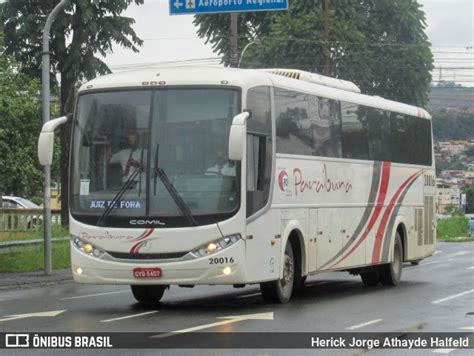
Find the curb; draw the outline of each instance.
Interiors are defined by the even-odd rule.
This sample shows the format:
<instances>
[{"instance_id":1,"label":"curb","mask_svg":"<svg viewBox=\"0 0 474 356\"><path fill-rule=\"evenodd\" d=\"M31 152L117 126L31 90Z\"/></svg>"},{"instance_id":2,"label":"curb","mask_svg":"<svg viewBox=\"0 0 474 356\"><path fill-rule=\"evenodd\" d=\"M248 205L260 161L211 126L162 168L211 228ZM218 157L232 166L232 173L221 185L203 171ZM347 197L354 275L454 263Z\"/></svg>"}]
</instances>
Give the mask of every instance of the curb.
<instances>
[{"instance_id":1,"label":"curb","mask_svg":"<svg viewBox=\"0 0 474 356\"><path fill-rule=\"evenodd\" d=\"M42 287L50 285L64 284L73 282L72 272L70 268L65 269L59 269L53 271L52 275L46 276L43 271L12 273L0 273L0 291L5 290L27 289L28 288Z\"/></svg>"}]
</instances>

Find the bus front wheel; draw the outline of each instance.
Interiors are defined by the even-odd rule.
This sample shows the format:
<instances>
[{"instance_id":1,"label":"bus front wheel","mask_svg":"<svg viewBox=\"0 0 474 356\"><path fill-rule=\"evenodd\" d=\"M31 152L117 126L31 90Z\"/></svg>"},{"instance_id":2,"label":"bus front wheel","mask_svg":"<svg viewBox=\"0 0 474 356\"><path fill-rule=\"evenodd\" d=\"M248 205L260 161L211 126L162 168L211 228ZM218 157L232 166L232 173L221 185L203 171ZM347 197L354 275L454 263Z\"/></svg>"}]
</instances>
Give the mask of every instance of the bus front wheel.
<instances>
[{"instance_id":1,"label":"bus front wheel","mask_svg":"<svg viewBox=\"0 0 474 356\"><path fill-rule=\"evenodd\" d=\"M394 247L393 255L393 259L391 263L379 266L380 281L382 285L389 286L397 286L399 283L401 278L403 263L403 250L401 238L400 234L397 231Z\"/></svg>"},{"instance_id":2,"label":"bus front wheel","mask_svg":"<svg viewBox=\"0 0 474 356\"><path fill-rule=\"evenodd\" d=\"M163 285L131 285L132 293L134 297L139 303L148 304L152 304L156 303L160 301L163 295L165 290L169 286Z\"/></svg>"},{"instance_id":3,"label":"bus front wheel","mask_svg":"<svg viewBox=\"0 0 474 356\"><path fill-rule=\"evenodd\" d=\"M266 303L287 303L291 298L295 281L295 262L292 248L291 243L288 242L285 251L284 259L283 264L283 278L279 280L275 281L265 282L260 284L261 293L263 298Z\"/></svg>"}]
</instances>

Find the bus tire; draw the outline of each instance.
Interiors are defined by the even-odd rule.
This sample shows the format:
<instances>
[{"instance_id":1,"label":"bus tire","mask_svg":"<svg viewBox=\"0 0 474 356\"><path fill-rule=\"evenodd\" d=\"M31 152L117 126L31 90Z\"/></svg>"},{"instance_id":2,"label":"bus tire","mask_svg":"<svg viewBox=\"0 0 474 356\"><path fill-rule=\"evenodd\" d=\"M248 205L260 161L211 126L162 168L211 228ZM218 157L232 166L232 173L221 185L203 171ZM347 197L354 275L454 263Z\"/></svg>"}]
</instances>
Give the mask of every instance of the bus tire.
<instances>
[{"instance_id":1,"label":"bus tire","mask_svg":"<svg viewBox=\"0 0 474 356\"><path fill-rule=\"evenodd\" d=\"M393 255L393 259L391 263L379 266L380 281L382 285L389 286L397 286L399 283L401 278L403 263L403 251L401 237L399 233L397 232L395 240Z\"/></svg>"},{"instance_id":2,"label":"bus tire","mask_svg":"<svg viewBox=\"0 0 474 356\"><path fill-rule=\"evenodd\" d=\"M283 264L283 278L279 280L261 283L260 287L263 299L267 303L287 303L291 298L293 290L295 278L295 263L292 246L289 241L286 246Z\"/></svg>"},{"instance_id":3,"label":"bus tire","mask_svg":"<svg viewBox=\"0 0 474 356\"><path fill-rule=\"evenodd\" d=\"M131 285L132 294L136 300L140 303L147 304L151 304L158 303L161 299L163 295L165 290L169 286L163 285Z\"/></svg>"},{"instance_id":4,"label":"bus tire","mask_svg":"<svg viewBox=\"0 0 474 356\"><path fill-rule=\"evenodd\" d=\"M299 278L295 278L297 277L295 274L294 290L302 290L305 286L306 281L307 277L308 276L303 276Z\"/></svg>"},{"instance_id":5,"label":"bus tire","mask_svg":"<svg viewBox=\"0 0 474 356\"><path fill-rule=\"evenodd\" d=\"M376 270L372 270L372 271L365 272L360 274L363 284L367 286L377 286L379 282L379 276Z\"/></svg>"}]
</instances>

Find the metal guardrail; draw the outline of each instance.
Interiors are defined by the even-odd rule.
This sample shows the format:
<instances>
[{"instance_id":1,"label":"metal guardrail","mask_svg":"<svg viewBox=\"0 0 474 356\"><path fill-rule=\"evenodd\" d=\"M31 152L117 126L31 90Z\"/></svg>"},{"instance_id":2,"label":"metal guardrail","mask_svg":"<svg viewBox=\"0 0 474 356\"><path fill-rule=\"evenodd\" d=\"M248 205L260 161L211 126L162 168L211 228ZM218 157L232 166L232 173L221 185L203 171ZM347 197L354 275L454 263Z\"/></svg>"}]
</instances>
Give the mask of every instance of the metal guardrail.
<instances>
[{"instance_id":1,"label":"metal guardrail","mask_svg":"<svg viewBox=\"0 0 474 356\"><path fill-rule=\"evenodd\" d=\"M41 229L43 218L43 209L0 209L0 232L32 231L36 231ZM61 224L60 209L52 210L52 224Z\"/></svg>"},{"instance_id":2,"label":"metal guardrail","mask_svg":"<svg viewBox=\"0 0 474 356\"><path fill-rule=\"evenodd\" d=\"M0 242L0 250L10 248L25 247L33 245L38 245L44 243L44 239L36 239L34 240L20 240L12 241ZM63 237L59 238L53 238L52 240L53 242L57 242L66 241L70 239L69 237Z\"/></svg>"}]
</instances>

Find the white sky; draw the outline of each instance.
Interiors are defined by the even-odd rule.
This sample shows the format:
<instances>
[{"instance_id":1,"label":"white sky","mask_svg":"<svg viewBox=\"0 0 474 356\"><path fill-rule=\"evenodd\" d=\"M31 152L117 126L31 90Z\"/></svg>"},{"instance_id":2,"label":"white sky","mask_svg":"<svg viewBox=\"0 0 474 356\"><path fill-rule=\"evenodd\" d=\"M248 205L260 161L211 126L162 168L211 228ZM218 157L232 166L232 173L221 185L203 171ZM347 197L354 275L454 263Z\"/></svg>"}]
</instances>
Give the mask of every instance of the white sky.
<instances>
[{"instance_id":1,"label":"white sky","mask_svg":"<svg viewBox=\"0 0 474 356\"><path fill-rule=\"evenodd\" d=\"M217 54L213 53L211 46L197 36L196 29L192 23L193 15L169 16L169 0L145 0L145 4L141 6L131 5L123 15L136 19L134 27L136 33L145 41L139 53L134 53L130 50L125 50L116 46L114 53L108 55L105 61L113 71L128 68L132 66L141 66L147 63L154 63L205 58L216 58ZM474 86L474 51L473 47L474 25L474 0L419 0L425 11L428 27L426 31L431 42L435 60L436 69L433 76L433 80L439 80L440 66L443 80L455 80L467 86ZM201 63L218 64L219 60L206 60Z\"/></svg>"}]
</instances>

